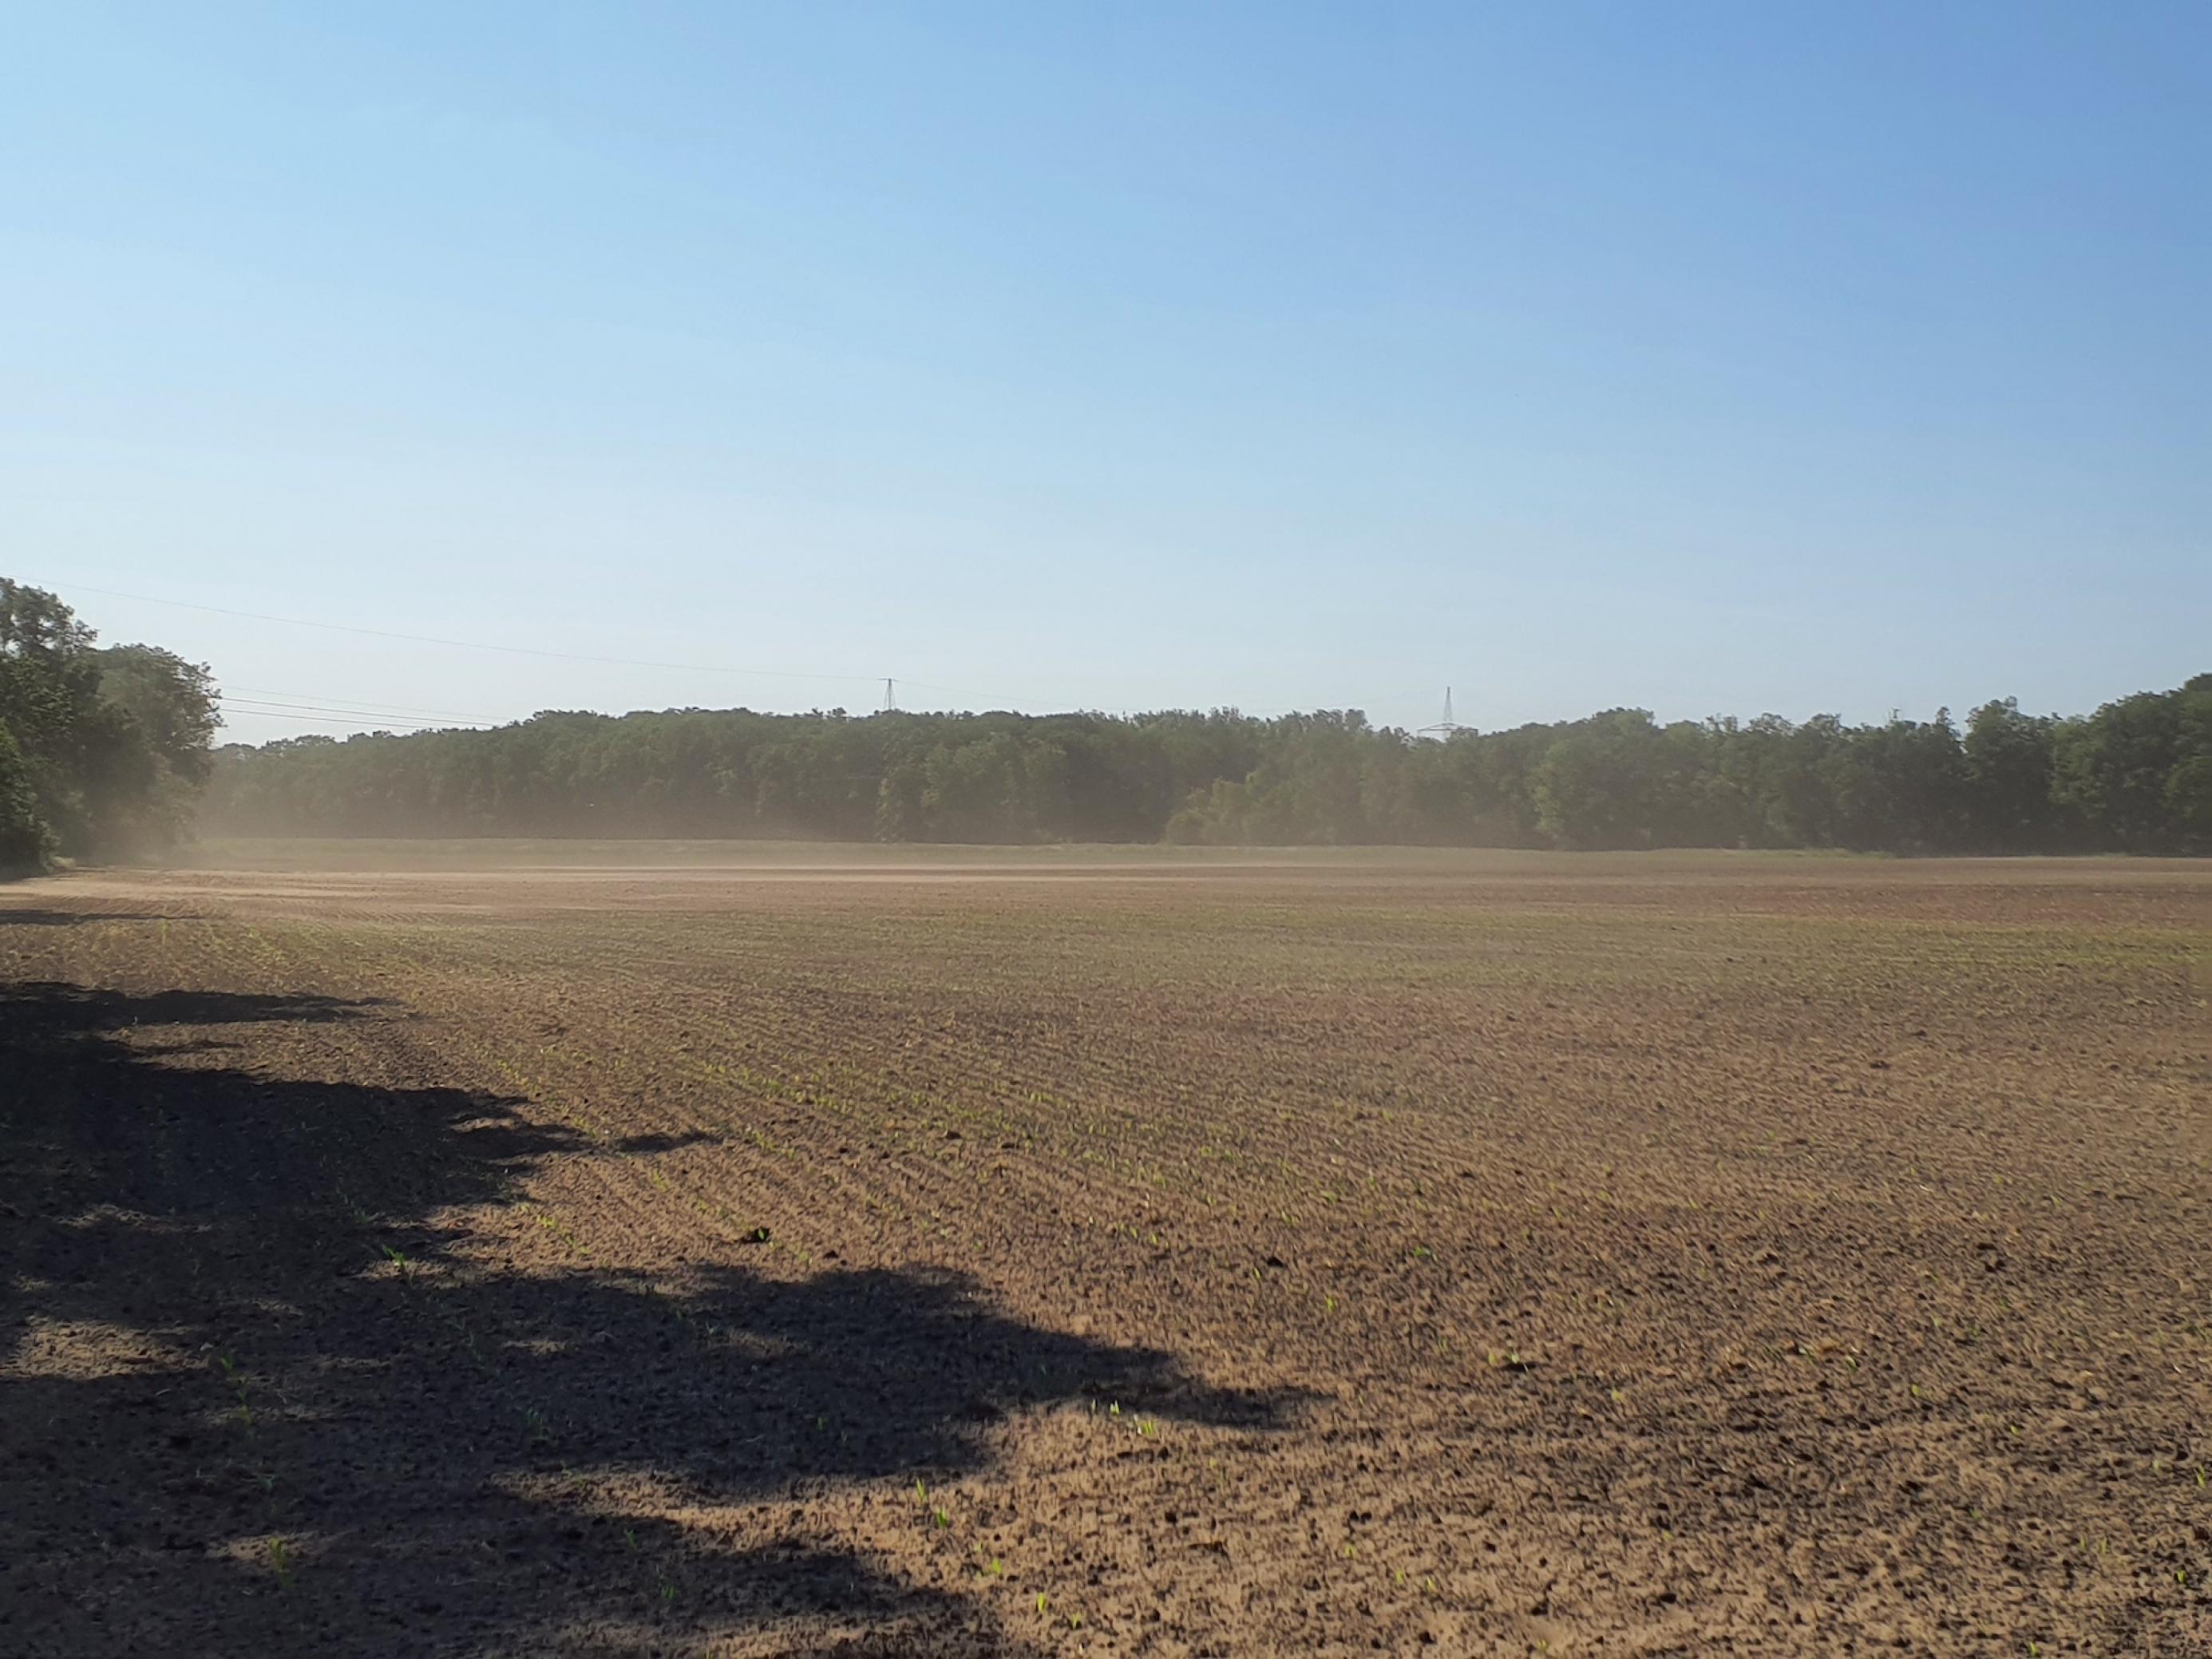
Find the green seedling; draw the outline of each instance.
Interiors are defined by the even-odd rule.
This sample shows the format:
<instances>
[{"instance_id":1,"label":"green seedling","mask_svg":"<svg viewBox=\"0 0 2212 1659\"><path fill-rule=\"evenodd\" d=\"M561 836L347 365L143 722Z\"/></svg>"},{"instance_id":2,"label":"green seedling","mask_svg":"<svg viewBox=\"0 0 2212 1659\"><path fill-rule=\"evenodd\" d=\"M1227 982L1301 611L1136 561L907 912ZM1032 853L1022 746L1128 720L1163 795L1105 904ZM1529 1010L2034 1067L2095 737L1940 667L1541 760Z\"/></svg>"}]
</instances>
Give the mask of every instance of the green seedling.
<instances>
[{"instance_id":1,"label":"green seedling","mask_svg":"<svg viewBox=\"0 0 2212 1659\"><path fill-rule=\"evenodd\" d=\"M286 1540L280 1536L273 1536L268 1540L267 1550L269 1561L280 1588L289 1589L295 1567L295 1558Z\"/></svg>"},{"instance_id":2,"label":"green seedling","mask_svg":"<svg viewBox=\"0 0 2212 1659\"><path fill-rule=\"evenodd\" d=\"M248 1382L229 1356L219 1356L218 1363L234 1391L237 1403L235 1408L242 1425L251 1432L254 1425L254 1414L248 1400Z\"/></svg>"}]
</instances>

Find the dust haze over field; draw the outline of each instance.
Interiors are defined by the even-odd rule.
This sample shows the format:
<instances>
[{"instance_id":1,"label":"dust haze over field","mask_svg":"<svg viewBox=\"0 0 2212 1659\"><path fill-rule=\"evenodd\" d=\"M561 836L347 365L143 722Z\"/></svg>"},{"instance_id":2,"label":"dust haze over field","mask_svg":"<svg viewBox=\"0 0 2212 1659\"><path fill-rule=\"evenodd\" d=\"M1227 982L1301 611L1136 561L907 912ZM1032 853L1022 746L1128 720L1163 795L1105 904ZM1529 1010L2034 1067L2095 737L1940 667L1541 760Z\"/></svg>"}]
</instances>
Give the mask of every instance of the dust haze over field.
<instances>
[{"instance_id":1,"label":"dust haze over field","mask_svg":"<svg viewBox=\"0 0 2212 1659\"><path fill-rule=\"evenodd\" d=\"M2212 1637L2205 1202L2212 1197L2212 872L2152 861L1881 862L1836 857L694 846L229 843L174 871L74 873L0 893L0 1059L9 1079L0 1226L14 1333L0 1376L0 1644L17 1651L890 1653L2204 1651Z\"/></svg>"},{"instance_id":2,"label":"dust haze over field","mask_svg":"<svg viewBox=\"0 0 2212 1659\"><path fill-rule=\"evenodd\" d=\"M179 4L15 6L0 94L0 1658L1468 1656L2212 1656L2212 4L1639 5Z\"/></svg>"}]
</instances>

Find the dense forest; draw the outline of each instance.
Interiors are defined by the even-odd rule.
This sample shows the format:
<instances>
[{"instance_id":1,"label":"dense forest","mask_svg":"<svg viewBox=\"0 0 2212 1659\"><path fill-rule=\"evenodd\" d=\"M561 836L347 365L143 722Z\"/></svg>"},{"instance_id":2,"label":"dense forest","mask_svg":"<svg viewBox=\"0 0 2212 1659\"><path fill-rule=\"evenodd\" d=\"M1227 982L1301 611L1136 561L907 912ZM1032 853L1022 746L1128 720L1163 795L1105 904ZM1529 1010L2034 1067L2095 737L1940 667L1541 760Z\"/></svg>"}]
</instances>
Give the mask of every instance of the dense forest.
<instances>
[{"instance_id":1,"label":"dense forest","mask_svg":"<svg viewBox=\"0 0 2212 1659\"><path fill-rule=\"evenodd\" d=\"M159 647L136 644L100 648L92 632L51 593L0 577L0 876L43 869L57 854L79 859L126 859L164 851L189 832L197 793L208 779L217 713L208 671Z\"/></svg>"},{"instance_id":2,"label":"dense forest","mask_svg":"<svg viewBox=\"0 0 2212 1659\"><path fill-rule=\"evenodd\" d=\"M1255 720L1231 711L1103 714L768 714L692 709L611 716L551 711L502 728L295 739L218 750L201 819L209 834L799 837L982 842L1094 841L1249 844L1418 844L1613 848L1678 846L1841 848L1894 852L2212 852L2212 674L2173 690L2126 697L2081 718L2027 714L2009 701L1988 702L1968 716L1850 726L1832 717L1657 723L1644 710L1619 709L1568 722L1427 740L1343 710Z\"/></svg>"},{"instance_id":3,"label":"dense forest","mask_svg":"<svg viewBox=\"0 0 2212 1659\"><path fill-rule=\"evenodd\" d=\"M240 835L787 837L1011 843L1080 841L1249 844L1412 844L1610 848L1681 846L1842 848L1905 854L2051 852L2212 853L2212 673L2072 718L2026 714L2008 699L1969 714L1852 726L1830 716L1658 723L1641 709L1433 741L1339 710L1255 719L1229 710L1142 714L769 714L696 708L618 716L551 711L500 728L300 738L212 749L217 706L208 670L146 644L106 647L53 595L0 578L0 872L42 868L54 856L112 860L159 854L191 832Z\"/></svg>"}]
</instances>

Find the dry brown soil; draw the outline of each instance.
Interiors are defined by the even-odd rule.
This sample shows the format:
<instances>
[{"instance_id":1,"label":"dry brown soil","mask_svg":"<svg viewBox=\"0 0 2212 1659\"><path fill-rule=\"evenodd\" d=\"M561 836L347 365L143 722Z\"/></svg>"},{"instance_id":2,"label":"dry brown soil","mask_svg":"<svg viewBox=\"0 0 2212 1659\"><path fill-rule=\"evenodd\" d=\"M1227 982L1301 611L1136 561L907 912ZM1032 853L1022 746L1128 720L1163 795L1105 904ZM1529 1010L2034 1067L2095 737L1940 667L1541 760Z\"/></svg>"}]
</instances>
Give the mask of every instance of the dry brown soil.
<instances>
[{"instance_id":1,"label":"dry brown soil","mask_svg":"<svg viewBox=\"0 0 2212 1659\"><path fill-rule=\"evenodd\" d=\"M1764 857L935 858L553 869L313 867L295 848L263 868L71 875L0 892L0 1652L13 1654L2212 1653L2212 869L2140 863L1896 863Z\"/></svg>"}]
</instances>

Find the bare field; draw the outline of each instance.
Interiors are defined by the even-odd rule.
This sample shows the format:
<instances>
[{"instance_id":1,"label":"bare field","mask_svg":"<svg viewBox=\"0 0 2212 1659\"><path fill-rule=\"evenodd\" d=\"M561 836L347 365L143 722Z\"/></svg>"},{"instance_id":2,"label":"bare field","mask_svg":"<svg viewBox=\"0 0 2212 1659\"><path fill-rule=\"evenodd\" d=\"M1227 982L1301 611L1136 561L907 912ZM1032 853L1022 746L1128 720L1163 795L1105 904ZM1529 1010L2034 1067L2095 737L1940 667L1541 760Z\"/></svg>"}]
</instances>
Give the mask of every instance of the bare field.
<instances>
[{"instance_id":1,"label":"bare field","mask_svg":"<svg viewBox=\"0 0 2212 1659\"><path fill-rule=\"evenodd\" d=\"M10 1318L0 1378L0 1650L29 1653L2212 1653L2212 868L2104 860L1909 863L1797 856L829 849L292 843L216 848L197 870L76 874L0 892L0 1243Z\"/></svg>"}]
</instances>

